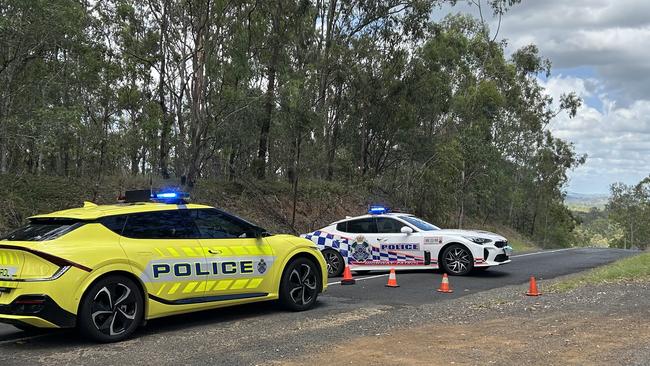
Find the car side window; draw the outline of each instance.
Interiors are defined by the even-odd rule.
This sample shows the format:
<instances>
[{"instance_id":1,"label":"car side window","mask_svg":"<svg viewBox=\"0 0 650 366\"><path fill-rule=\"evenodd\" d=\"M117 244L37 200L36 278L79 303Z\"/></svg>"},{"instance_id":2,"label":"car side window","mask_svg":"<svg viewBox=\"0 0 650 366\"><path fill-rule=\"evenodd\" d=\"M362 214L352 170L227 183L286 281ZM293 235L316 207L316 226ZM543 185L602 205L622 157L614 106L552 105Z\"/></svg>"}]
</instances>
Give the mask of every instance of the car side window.
<instances>
[{"instance_id":1,"label":"car side window","mask_svg":"<svg viewBox=\"0 0 650 366\"><path fill-rule=\"evenodd\" d=\"M364 218L362 219L352 220L347 222L347 231L345 232L352 233L369 233L367 234L377 233L377 229L374 218Z\"/></svg>"},{"instance_id":2,"label":"car side window","mask_svg":"<svg viewBox=\"0 0 650 366\"><path fill-rule=\"evenodd\" d=\"M122 235L122 232L127 219L127 215L116 215L114 216L102 217L99 221L101 224L118 235Z\"/></svg>"},{"instance_id":3,"label":"car side window","mask_svg":"<svg viewBox=\"0 0 650 366\"><path fill-rule=\"evenodd\" d=\"M338 231L343 232L347 232L347 226L348 222L346 221L347 222L342 222L337 224L336 229Z\"/></svg>"},{"instance_id":4,"label":"car side window","mask_svg":"<svg viewBox=\"0 0 650 366\"><path fill-rule=\"evenodd\" d=\"M122 234L123 236L136 239L183 239L196 238L198 234L196 227L190 218L186 210L170 210L168 211L161 211L132 214L128 215Z\"/></svg>"},{"instance_id":5,"label":"car side window","mask_svg":"<svg viewBox=\"0 0 650 366\"><path fill-rule=\"evenodd\" d=\"M381 217L376 219L377 227L377 233L401 233L401 228L405 225L398 221L391 218Z\"/></svg>"},{"instance_id":6,"label":"car side window","mask_svg":"<svg viewBox=\"0 0 650 366\"><path fill-rule=\"evenodd\" d=\"M249 233L252 233L253 227L249 224L232 217L231 216L217 210L209 209L201 209L199 210L192 210L191 215L199 231L200 238L205 239L238 238L245 238L250 236Z\"/></svg>"}]
</instances>

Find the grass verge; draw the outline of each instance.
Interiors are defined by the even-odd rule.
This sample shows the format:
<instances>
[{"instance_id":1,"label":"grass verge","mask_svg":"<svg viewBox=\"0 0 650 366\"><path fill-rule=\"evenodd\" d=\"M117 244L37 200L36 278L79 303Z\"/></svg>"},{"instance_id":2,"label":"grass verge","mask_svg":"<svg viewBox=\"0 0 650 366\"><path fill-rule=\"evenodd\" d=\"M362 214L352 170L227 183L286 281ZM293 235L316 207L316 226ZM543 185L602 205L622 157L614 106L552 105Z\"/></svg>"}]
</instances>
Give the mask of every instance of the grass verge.
<instances>
[{"instance_id":1,"label":"grass verge","mask_svg":"<svg viewBox=\"0 0 650 366\"><path fill-rule=\"evenodd\" d=\"M594 284L615 282L625 280L650 279L650 253L644 253L633 257L622 259L605 266L593 269L575 277L553 284L550 289L551 291L564 292L586 285Z\"/></svg>"}]
</instances>

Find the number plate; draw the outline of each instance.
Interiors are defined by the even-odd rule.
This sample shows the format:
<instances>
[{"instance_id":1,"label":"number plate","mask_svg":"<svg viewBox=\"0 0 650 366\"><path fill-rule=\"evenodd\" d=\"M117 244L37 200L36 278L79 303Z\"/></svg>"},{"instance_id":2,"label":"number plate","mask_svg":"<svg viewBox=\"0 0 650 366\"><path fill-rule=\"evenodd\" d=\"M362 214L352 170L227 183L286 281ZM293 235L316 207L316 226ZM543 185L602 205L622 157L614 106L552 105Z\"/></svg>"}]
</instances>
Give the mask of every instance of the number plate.
<instances>
[{"instance_id":1,"label":"number plate","mask_svg":"<svg viewBox=\"0 0 650 366\"><path fill-rule=\"evenodd\" d=\"M508 246L504 247L504 252L508 257L512 255L513 251L513 248L511 246Z\"/></svg>"},{"instance_id":2,"label":"number plate","mask_svg":"<svg viewBox=\"0 0 650 366\"><path fill-rule=\"evenodd\" d=\"M17 272L17 268L15 267L0 266L0 280L5 279L13 279L16 275Z\"/></svg>"}]
</instances>

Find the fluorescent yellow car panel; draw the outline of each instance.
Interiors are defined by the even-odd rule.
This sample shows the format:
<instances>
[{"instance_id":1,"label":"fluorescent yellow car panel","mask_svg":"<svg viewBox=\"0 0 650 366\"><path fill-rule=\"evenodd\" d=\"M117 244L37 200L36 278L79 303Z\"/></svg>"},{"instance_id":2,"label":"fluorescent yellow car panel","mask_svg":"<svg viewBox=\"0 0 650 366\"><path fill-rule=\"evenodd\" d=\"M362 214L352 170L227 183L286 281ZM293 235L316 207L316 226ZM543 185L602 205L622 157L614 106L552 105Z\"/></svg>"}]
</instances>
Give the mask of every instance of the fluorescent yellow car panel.
<instances>
[{"instance_id":1,"label":"fluorescent yellow car panel","mask_svg":"<svg viewBox=\"0 0 650 366\"><path fill-rule=\"evenodd\" d=\"M82 321L106 333L102 341L118 340L132 329L115 323L120 315L127 324L129 318L146 320L170 315L259 301L294 298L313 292L314 282L306 277L319 279L315 290L322 293L327 287L326 264L319 250L311 241L287 235L252 235L249 231L237 236L237 230L251 230L244 221L208 206L191 204L148 203L92 205L32 217L29 225L0 241L0 322L41 327L73 327L79 324L83 312L93 317ZM153 219L166 216L183 221L179 225ZM291 291L280 294L284 276L284 287L291 286ZM150 219L153 227L135 225ZM114 284L104 282L114 278L125 279ZM123 305L119 302L128 298L129 305ZM109 311L115 315L111 322Z\"/></svg>"}]
</instances>

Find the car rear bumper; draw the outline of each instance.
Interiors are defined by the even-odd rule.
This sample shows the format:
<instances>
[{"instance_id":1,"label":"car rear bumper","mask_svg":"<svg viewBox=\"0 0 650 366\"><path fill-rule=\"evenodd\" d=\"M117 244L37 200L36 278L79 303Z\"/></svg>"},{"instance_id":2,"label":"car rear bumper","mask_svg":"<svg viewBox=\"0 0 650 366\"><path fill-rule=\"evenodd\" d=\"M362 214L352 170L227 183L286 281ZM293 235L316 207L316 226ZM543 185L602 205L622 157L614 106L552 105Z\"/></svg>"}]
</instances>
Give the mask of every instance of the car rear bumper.
<instances>
[{"instance_id":1,"label":"car rear bumper","mask_svg":"<svg viewBox=\"0 0 650 366\"><path fill-rule=\"evenodd\" d=\"M74 327L76 323L76 316L60 307L56 302L46 295L21 295L9 304L0 305L0 322L12 324L24 324L41 328L65 328Z\"/></svg>"}]
</instances>

